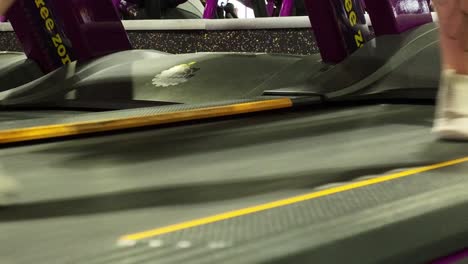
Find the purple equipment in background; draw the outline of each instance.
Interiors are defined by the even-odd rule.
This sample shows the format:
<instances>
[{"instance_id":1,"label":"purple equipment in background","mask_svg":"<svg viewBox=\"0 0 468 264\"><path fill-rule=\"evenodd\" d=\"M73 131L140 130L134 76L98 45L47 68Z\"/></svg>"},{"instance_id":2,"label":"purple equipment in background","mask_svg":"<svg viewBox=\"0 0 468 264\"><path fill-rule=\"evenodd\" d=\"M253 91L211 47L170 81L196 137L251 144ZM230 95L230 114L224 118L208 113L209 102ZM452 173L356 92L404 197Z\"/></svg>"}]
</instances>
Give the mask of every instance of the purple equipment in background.
<instances>
[{"instance_id":1,"label":"purple equipment in background","mask_svg":"<svg viewBox=\"0 0 468 264\"><path fill-rule=\"evenodd\" d=\"M37 62L44 72L49 72L73 61L84 61L119 51L131 49L129 39L111 0L22 0L17 0L9 11L7 15L27 56Z\"/></svg>"},{"instance_id":2,"label":"purple equipment in background","mask_svg":"<svg viewBox=\"0 0 468 264\"><path fill-rule=\"evenodd\" d=\"M137 17L138 13L138 6L139 2L136 0L112 0L114 6L117 11L117 13L128 17Z\"/></svg>"},{"instance_id":3,"label":"purple equipment in background","mask_svg":"<svg viewBox=\"0 0 468 264\"><path fill-rule=\"evenodd\" d=\"M372 23L374 29L377 36L392 34L399 34L408 30L424 24L432 22L432 17L428 0L365 0L367 10L368 10Z\"/></svg>"},{"instance_id":4,"label":"purple equipment in background","mask_svg":"<svg viewBox=\"0 0 468 264\"><path fill-rule=\"evenodd\" d=\"M216 17L216 15L215 17L218 1L219 0L206 0L205 8L204 11L203 15L203 19L212 19Z\"/></svg>"},{"instance_id":5,"label":"purple equipment in background","mask_svg":"<svg viewBox=\"0 0 468 264\"><path fill-rule=\"evenodd\" d=\"M205 19L214 19L215 17L218 0L206 0L206 2L203 17ZM294 6L294 0L283 0L283 1L279 14L279 16L291 16L293 12ZM267 12L268 16L272 17L274 13L274 9L275 5L274 0L267 0L266 7ZM251 1L239 1L243 3L248 7L252 8L253 5L247 3ZM254 1L259 1L257 0L251 0Z\"/></svg>"},{"instance_id":6,"label":"purple equipment in background","mask_svg":"<svg viewBox=\"0 0 468 264\"><path fill-rule=\"evenodd\" d=\"M266 8L268 16L270 17L273 16L275 5L274 0L267 0Z\"/></svg>"},{"instance_id":7,"label":"purple equipment in background","mask_svg":"<svg viewBox=\"0 0 468 264\"><path fill-rule=\"evenodd\" d=\"M377 36L392 34L399 34L406 31L421 25L432 22L432 18L428 0L316 0L305 0L306 6L309 16L323 60L327 63L339 63L369 40L369 34L364 15L365 13L364 8L367 10L371 18L373 27Z\"/></svg>"},{"instance_id":8,"label":"purple equipment in background","mask_svg":"<svg viewBox=\"0 0 468 264\"><path fill-rule=\"evenodd\" d=\"M279 15L280 17L287 16L291 16L293 12L294 6L294 0L283 0Z\"/></svg>"},{"instance_id":9,"label":"purple equipment in background","mask_svg":"<svg viewBox=\"0 0 468 264\"><path fill-rule=\"evenodd\" d=\"M113 5L118 11L119 5L120 7L121 0L112 0Z\"/></svg>"},{"instance_id":10,"label":"purple equipment in background","mask_svg":"<svg viewBox=\"0 0 468 264\"><path fill-rule=\"evenodd\" d=\"M339 63L352 53L364 45L370 38L369 29L367 25L361 0L305 0L305 4L322 58L325 63Z\"/></svg>"},{"instance_id":11,"label":"purple equipment in background","mask_svg":"<svg viewBox=\"0 0 468 264\"><path fill-rule=\"evenodd\" d=\"M465 250L452 255L437 260L431 263L432 264L462 264L461 261L463 261L463 263L468 263L468 249Z\"/></svg>"}]
</instances>

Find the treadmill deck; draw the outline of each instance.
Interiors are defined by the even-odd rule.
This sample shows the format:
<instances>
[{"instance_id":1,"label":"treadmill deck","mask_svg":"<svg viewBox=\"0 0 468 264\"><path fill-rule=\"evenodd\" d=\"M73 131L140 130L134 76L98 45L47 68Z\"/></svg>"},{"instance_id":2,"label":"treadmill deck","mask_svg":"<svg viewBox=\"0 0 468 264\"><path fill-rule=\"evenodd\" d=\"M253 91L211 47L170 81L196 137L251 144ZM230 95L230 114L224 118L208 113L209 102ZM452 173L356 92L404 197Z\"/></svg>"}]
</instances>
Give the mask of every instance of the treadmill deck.
<instances>
[{"instance_id":1,"label":"treadmill deck","mask_svg":"<svg viewBox=\"0 0 468 264\"><path fill-rule=\"evenodd\" d=\"M22 193L16 205L1 209L0 220L0 255L5 263L278 263L299 263L305 260L332 263L422 263L447 254L467 244L468 202L468 178L464 175L468 167L466 143L436 141L430 133L433 115L433 106L395 105L377 105L319 110L293 110L214 120L187 125L183 124L104 136L79 138L66 141L45 142L27 146L9 146L0 150L0 172L15 177L22 185ZM414 169L434 165L423 172L411 173Z\"/></svg>"}]
</instances>

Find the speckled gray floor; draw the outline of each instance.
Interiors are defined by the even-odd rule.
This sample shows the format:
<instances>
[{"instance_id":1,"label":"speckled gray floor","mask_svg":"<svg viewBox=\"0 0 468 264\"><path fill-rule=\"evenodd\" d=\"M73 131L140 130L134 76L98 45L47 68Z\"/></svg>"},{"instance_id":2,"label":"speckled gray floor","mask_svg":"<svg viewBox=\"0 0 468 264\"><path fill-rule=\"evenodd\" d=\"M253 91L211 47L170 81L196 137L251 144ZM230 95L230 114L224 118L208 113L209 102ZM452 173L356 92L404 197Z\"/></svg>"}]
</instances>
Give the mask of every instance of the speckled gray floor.
<instances>
[{"instance_id":1,"label":"speckled gray floor","mask_svg":"<svg viewBox=\"0 0 468 264\"><path fill-rule=\"evenodd\" d=\"M130 32L129 36L135 48L141 49L148 48L173 53L208 52L220 52L224 51L243 52L263 52L274 53L297 54L310 54L317 53L318 49L312 31L307 29L299 29L287 30L283 29L281 30L254 30L220 31L196 31L174 32Z\"/></svg>"},{"instance_id":2,"label":"speckled gray floor","mask_svg":"<svg viewBox=\"0 0 468 264\"><path fill-rule=\"evenodd\" d=\"M21 46L16 37L14 32L0 32L0 50L3 51L23 51L22 47Z\"/></svg>"},{"instance_id":3,"label":"speckled gray floor","mask_svg":"<svg viewBox=\"0 0 468 264\"><path fill-rule=\"evenodd\" d=\"M305 55L318 53L318 48L312 31L308 29L277 29L273 30L244 30L222 31L132 31L128 33L134 48L139 49L153 49L171 53L213 52L262 52L288 54L296 54ZM0 50L17 51L23 51L13 32L0 32Z\"/></svg>"}]
</instances>

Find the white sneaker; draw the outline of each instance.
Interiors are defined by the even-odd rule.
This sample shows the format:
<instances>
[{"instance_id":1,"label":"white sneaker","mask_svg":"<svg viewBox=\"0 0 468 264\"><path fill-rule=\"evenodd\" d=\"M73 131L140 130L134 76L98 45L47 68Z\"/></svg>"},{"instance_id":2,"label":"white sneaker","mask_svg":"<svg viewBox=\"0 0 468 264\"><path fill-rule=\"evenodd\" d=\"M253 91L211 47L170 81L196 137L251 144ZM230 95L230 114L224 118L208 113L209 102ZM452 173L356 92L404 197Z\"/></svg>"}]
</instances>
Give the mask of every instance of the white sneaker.
<instances>
[{"instance_id":1,"label":"white sneaker","mask_svg":"<svg viewBox=\"0 0 468 264\"><path fill-rule=\"evenodd\" d=\"M0 174L0 207L10 205L18 194L19 190L19 186L17 182L17 181L10 177L5 176Z\"/></svg>"},{"instance_id":2,"label":"white sneaker","mask_svg":"<svg viewBox=\"0 0 468 264\"><path fill-rule=\"evenodd\" d=\"M447 70L442 73L440 86L437 98L435 119L433 128L433 132L441 139L456 140L468 140L468 75L463 75L457 74L452 70Z\"/></svg>"}]
</instances>

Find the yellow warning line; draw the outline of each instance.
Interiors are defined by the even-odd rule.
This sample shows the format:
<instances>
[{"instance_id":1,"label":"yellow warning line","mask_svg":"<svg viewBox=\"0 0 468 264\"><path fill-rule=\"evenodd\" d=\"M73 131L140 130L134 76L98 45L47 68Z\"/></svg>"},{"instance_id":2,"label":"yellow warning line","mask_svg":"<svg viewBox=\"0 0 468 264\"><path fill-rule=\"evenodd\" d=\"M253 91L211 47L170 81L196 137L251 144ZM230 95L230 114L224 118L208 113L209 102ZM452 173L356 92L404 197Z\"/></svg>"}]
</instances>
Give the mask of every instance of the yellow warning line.
<instances>
[{"instance_id":1,"label":"yellow warning line","mask_svg":"<svg viewBox=\"0 0 468 264\"><path fill-rule=\"evenodd\" d=\"M291 100L287 98L276 99L235 104L181 111L134 117L118 118L103 120L94 120L83 122L58 124L5 130L0 131L0 144L19 142L33 140L44 139L101 132L125 129L166 124L188 121L243 114L257 112L286 108L292 107L293 104Z\"/></svg>"},{"instance_id":2,"label":"yellow warning line","mask_svg":"<svg viewBox=\"0 0 468 264\"><path fill-rule=\"evenodd\" d=\"M280 200L241 209L201 218L163 227L123 236L118 240L123 241L136 241L145 239L190 228L213 223L272 209L297 203L347 191L397 179L413 175L420 173L438 169L466 162L468 161L468 157L464 157L459 159L404 171L375 178L352 183L320 191L305 194Z\"/></svg>"}]
</instances>

